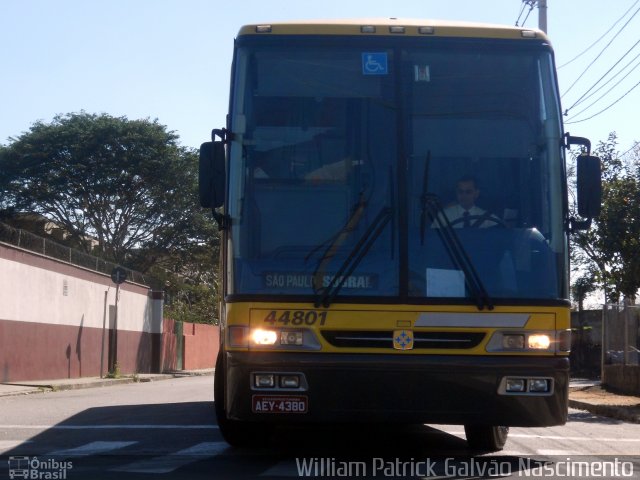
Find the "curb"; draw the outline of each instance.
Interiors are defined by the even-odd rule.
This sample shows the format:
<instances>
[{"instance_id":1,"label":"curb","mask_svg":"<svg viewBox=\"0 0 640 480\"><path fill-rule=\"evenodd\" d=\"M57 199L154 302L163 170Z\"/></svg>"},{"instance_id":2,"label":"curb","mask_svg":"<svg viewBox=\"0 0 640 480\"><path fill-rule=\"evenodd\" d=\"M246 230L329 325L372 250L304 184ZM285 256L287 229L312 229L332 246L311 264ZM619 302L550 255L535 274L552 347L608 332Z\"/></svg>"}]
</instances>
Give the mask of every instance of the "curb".
<instances>
[{"instance_id":1,"label":"curb","mask_svg":"<svg viewBox=\"0 0 640 480\"><path fill-rule=\"evenodd\" d=\"M186 377L201 376L213 376L215 369L205 369L203 370L181 371L170 371L165 374L170 375L176 378Z\"/></svg>"},{"instance_id":2,"label":"curb","mask_svg":"<svg viewBox=\"0 0 640 480\"><path fill-rule=\"evenodd\" d=\"M30 383L8 383L3 385L15 387L21 387L25 389L11 392L2 392L1 388L3 384L0 384L0 397L4 397L26 395L38 393L77 390L135 383L145 383L176 378L213 375L213 370L202 370L200 371L178 371L152 375L140 376L129 376L120 378L106 379L97 379L93 381L74 383L65 383L59 384L42 382L38 384Z\"/></svg>"},{"instance_id":3,"label":"curb","mask_svg":"<svg viewBox=\"0 0 640 480\"><path fill-rule=\"evenodd\" d=\"M640 423L640 409L637 414L629 408L607 405L592 404L590 403L569 399L569 406L576 409L585 410L591 413L633 423Z\"/></svg>"},{"instance_id":4,"label":"curb","mask_svg":"<svg viewBox=\"0 0 640 480\"><path fill-rule=\"evenodd\" d=\"M2 393L0 390L0 398L5 397L21 396L28 395L36 393L44 393L52 390L36 387L28 387L20 385L15 386L22 386L26 390L20 390L9 392ZM29 388L28 390L25 388Z\"/></svg>"}]
</instances>

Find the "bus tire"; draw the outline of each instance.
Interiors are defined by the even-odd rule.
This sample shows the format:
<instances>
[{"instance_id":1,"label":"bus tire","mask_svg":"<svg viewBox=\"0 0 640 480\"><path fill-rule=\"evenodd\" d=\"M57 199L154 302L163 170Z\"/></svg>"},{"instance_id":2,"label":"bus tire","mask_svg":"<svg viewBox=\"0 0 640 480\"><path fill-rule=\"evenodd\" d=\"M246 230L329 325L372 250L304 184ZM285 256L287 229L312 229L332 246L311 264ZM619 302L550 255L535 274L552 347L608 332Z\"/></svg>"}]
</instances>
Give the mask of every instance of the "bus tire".
<instances>
[{"instance_id":1,"label":"bus tire","mask_svg":"<svg viewBox=\"0 0 640 480\"><path fill-rule=\"evenodd\" d=\"M509 427L503 426L469 425L465 425L464 427L468 445L471 449L485 451L497 451L502 450L508 437Z\"/></svg>"},{"instance_id":2,"label":"bus tire","mask_svg":"<svg viewBox=\"0 0 640 480\"><path fill-rule=\"evenodd\" d=\"M222 436L227 443L234 447L254 447L264 444L268 438L272 430L272 426L268 424L254 423L231 420L227 418L225 407L225 384L223 358L221 345L221 350L218 355L214 375L214 397L215 411L218 427Z\"/></svg>"}]
</instances>

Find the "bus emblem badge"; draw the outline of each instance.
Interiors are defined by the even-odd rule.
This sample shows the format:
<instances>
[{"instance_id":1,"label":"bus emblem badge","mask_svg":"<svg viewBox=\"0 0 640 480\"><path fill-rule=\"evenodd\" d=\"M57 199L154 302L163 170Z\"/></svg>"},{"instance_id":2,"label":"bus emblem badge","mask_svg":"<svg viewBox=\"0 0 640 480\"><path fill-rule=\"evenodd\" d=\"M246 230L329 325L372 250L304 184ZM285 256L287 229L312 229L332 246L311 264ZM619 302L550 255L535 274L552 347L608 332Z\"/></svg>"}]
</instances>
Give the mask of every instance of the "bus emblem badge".
<instances>
[{"instance_id":1,"label":"bus emblem badge","mask_svg":"<svg viewBox=\"0 0 640 480\"><path fill-rule=\"evenodd\" d=\"M413 349L414 344L413 335L413 331L409 330L395 330L393 333L393 345L394 349L401 350L408 350Z\"/></svg>"}]
</instances>

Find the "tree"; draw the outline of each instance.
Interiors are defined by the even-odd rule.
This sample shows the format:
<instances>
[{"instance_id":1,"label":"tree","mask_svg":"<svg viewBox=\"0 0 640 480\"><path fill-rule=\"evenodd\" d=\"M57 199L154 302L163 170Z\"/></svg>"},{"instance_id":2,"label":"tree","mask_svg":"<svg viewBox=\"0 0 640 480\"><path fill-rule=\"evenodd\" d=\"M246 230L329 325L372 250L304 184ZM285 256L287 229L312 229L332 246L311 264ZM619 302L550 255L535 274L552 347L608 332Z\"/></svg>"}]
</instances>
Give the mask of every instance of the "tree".
<instances>
[{"instance_id":1,"label":"tree","mask_svg":"<svg viewBox=\"0 0 640 480\"><path fill-rule=\"evenodd\" d=\"M165 315L170 318L180 321L210 323L219 324L218 306L221 300L221 281L219 270L211 267L219 254L219 246L217 242L211 245L203 246L193 250L188 258L182 258L175 263L173 271L169 270L164 271L166 300Z\"/></svg>"},{"instance_id":2,"label":"tree","mask_svg":"<svg viewBox=\"0 0 640 480\"><path fill-rule=\"evenodd\" d=\"M582 312L584 309L584 301L589 294L595 291L596 287L592 271L587 273L575 280L571 287L573 300L577 306L578 312Z\"/></svg>"},{"instance_id":3,"label":"tree","mask_svg":"<svg viewBox=\"0 0 640 480\"><path fill-rule=\"evenodd\" d=\"M617 303L622 295L633 303L640 284L640 209L640 164L637 159L625 162L620 159L616 150L617 142L616 135L612 132L606 142L600 142L594 152L601 158L603 186L602 209L600 216L596 218L590 230L575 232L572 236L574 247L573 258L576 263L591 270L592 277L605 292L607 301Z\"/></svg>"},{"instance_id":4,"label":"tree","mask_svg":"<svg viewBox=\"0 0 640 480\"><path fill-rule=\"evenodd\" d=\"M154 120L134 120L102 114L98 115L83 112L56 116L51 123L35 122L28 131L0 149L0 176L4 179L0 186L2 197L0 207L18 212L37 212L49 218L65 229L75 246L123 265L146 272L153 265L176 252L211 241L215 234L212 222L205 217L197 202L197 157L195 152L178 145L176 134Z\"/></svg>"}]
</instances>

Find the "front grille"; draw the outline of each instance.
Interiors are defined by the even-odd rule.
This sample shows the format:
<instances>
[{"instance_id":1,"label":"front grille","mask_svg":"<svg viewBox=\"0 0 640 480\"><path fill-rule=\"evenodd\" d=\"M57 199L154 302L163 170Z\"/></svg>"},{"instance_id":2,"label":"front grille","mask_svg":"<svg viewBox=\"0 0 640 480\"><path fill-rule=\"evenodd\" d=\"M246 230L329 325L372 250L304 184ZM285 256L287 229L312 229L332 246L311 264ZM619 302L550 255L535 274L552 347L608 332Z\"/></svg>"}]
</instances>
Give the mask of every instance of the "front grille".
<instances>
[{"instance_id":1,"label":"front grille","mask_svg":"<svg viewBox=\"0 0 640 480\"><path fill-rule=\"evenodd\" d=\"M326 341L335 347L350 348L393 348L393 331L354 331L332 330L322 330L321 332ZM485 336L484 332L414 332L414 349L470 349L480 344Z\"/></svg>"}]
</instances>

